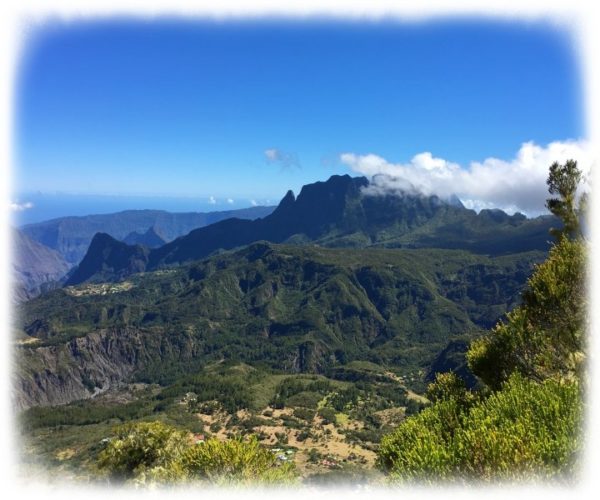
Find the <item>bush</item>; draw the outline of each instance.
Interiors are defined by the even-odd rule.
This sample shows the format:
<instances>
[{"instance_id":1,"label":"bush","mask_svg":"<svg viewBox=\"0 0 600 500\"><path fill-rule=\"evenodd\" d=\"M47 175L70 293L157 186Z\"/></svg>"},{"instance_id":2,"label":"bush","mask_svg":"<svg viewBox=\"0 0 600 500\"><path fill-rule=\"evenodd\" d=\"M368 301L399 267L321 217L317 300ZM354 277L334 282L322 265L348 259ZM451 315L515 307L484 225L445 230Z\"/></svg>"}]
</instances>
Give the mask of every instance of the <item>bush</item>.
<instances>
[{"instance_id":1,"label":"bush","mask_svg":"<svg viewBox=\"0 0 600 500\"><path fill-rule=\"evenodd\" d=\"M159 422L143 422L118 426L114 431L114 436L100 453L98 459L98 465L100 469L106 472L110 479L117 481L125 481L142 478L153 469L160 468L168 468L180 455L189 444L188 434L175 428Z\"/></svg>"},{"instance_id":2,"label":"bush","mask_svg":"<svg viewBox=\"0 0 600 500\"><path fill-rule=\"evenodd\" d=\"M188 448L181 457L177 467L185 472L186 477L191 480L200 479L216 484L245 483L251 484L256 483L289 483L294 481L296 476L293 464L289 462L279 465L275 456L271 451L261 446L254 436L246 442L238 438L223 442L216 439L209 439L205 443Z\"/></svg>"},{"instance_id":3,"label":"bush","mask_svg":"<svg viewBox=\"0 0 600 500\"><path fill-rule=\"evenodd\" d=\"M462 379L452 372L447 372L445 373L437 373L434 382L429 384L427 389L426 396L431 402L436 402L453 398L461 401L467 397L466 387Z\"/></svg>"},{"instance_id":4,"label":"bush","mask_svg":"<svg viewBox=\"0 0 600 500\"><path fill-rule=\"evenodd\" d=\"M419 413L425 406L424 404L417 400L412 398L407 400L405 412L406 416L411 416Z\"/></svg>"},{"instance_id":5,"label":"bush","mask_svg":"<svg viewBox=\"0 0 600 500\"><path fill-rule=\"evenodd\" d=\"M572 473L581 444L580 430L582 413L581 393L578 382L560 382L553 380L537 383L514 373L501 389L484 400L465 406L456 398L445 399L409 418L392 433L382 438L377 464L389 473L392 479L404 481L417 480L421 481L478 479L486 481L494 479L523 479L535 476L549 478Z\"/></svg>"},{"instance_id":6,"label":"bush","mask_svg":"<svg viewBox=\"0 0 600 500\"><path fill-rule=\"evenodd\" d=\"M319 409L317 415L322 418L324 424L326 425L331 423L336 424L337 422L336 413L334 409L328 407L324 407L320 409Z\"/></svg>"},{"instance_id":7,"label":"bush","mask_svg":"<svg viewBox=\"0 0 600 500\"><path fill-rule=\"evenodd\" d=\"M115 429L115 435L98 457L98 467L106 472L111 480L120 482L127 481L142 484L205 481L215 484L238 483L285 483L294 482L296 475L294 466L291 462L279 465L273 453L261 446L255 436L245 441L239 438L223 441L212 438L197 444L192 444L188 433L159 422L143 422L121 426Z\"/></svg>"},{"instance_id":8,"label":"bush","mask_svg":"<svg viewBox=\"0 0 600 500\"><path fill-rule=\"evenodd\" d=\"M298 407L300 408L295 408L293 412L293 416L300 419L311 423L316 413L315 410L313 410L306 408Z\"/></svg>"}]
</instances>

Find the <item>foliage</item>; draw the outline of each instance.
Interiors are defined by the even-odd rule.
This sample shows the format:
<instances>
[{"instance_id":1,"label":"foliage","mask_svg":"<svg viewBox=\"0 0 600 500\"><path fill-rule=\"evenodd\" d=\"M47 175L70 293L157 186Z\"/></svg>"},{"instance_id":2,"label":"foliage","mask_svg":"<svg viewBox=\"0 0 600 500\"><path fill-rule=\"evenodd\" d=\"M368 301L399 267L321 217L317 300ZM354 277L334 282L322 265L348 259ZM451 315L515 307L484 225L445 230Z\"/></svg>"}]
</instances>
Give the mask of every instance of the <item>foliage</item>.
<instances>
[{"instance_id":1,"label":"foliage","mask_svg":"<svg viewBox=\"0 0 600 500\"><path fill-rule=\"evenodd\" d=\"M298 407L300 408L295 408L293 413L294 417L296 417L300 419L311 423L315 415L315 411L307 408Z\"/></svg>"},{"instance_id":2,"label":"foliage","mask_svg":"<svg viewBox=\"0 0 600 500\"><path fill-rule=\"evenodd\" d=\"M61 425L88 425L102 422L113 419L124 421L135 419L152 413L152 406L145 398L133 402L117 405L103 405L87 401L81 401L68 405L52 407L34 407L21 414L20 421L22 427L31 430L46 427L53 427Z\"/></svg>"},{"instance_id":3,"label":"foliage","mask_svg":"<svg viewBox=\"0 0 600 500\"><path fill-rule=\"evenodd\" d=\"M578 373L582 366L585 335L587 300L585 285L585 247L581 240L571 241L564 237L551 249L548 259L538 266L527 284L527 288L523 295L523 304L507 315L507 320L498 324L489 335L473 342L467 356L470 368L487 384L496 389L515 370L539 381L552 375L571 376Z\"/></svg>"},{"instance_id":4,"label":"foliage","mask_svg":"<svg viewBox=\"0 0 600 500\"><path fill-rule=\"evenodd\" d=\"M270 405L276 408L283 408L286 406L302 406L308 408L316 408L318 401L333 388L330 382L326 380L321 380L309 381L293 377L288 377L279 383L276 388L274 397L270 400Z\"/></svg>"},{"instance_id":5,"label":"foliage","mask_svg":"<svg viewBox=\"0 0 600 500\"><path fill-rule=\"evenodd\" d=\"M331 423L336 424L337 422L336 411L329 407L324 407L318 410L317 414L322 420L323 424L327 425Z\"/></svg>"},{"instance_id":6,"label":"foliage","mask_svg":"<svg viewBox=\"0 0 600 500\"><path fill-rule=\"evenodd\" d=\"M549 210L562 221L563 227L559 229L555 228L551 229L551 234L559 240L563 237L567 237L573 239L581 236L580 218L583 214L587 200L587 196L582 196L577 204L577 189L582 177L582 173L578 168L576 161L569 159L562 165L556 162L551 165L547 182L550 193L558 195L558 198L551 198L547 200L546 205Z\"/></svg>"},{"instance_id":7,"label":"foliage","mask_svg":"<svg viewBox=\"0 0 600 500\"><path fill-rule=\"evenodd\" d=\"M160 399L169 399L183 396L187 393L194 393L201 408L205 408L203 402L216 400L227 411L231 413L243 408L248 408L252 403L251 395L247 390L247 381L238 376L216 377L213 374L205 373L187 376L180 379L174 384L162 390L157 397Z\"/></svg>"},{"instance_id":8,"label":"foliage","mask_svg":"<svg viewBox=\"0 0 600 500\"><path fill-rule=\"evenodd\" d=\"M513 374L500 390L487 398L465 406L455 397L440 400L417 415L409 418L392 433L382 439L377 463L396 481L450 481L477 480L490 481L498 479L517 480L535 477L554 478L573 472L575 460L581 448L580 428L582 405L580 388L577 382L561 382L549 380L539 383L524 378L518 374Z\"/></svg>"},{"instance_id":9,"label":"foliage","mask_svg":"<svg viewBox=\"0 0 600 500\"><path fill-rule=\"evenodd\" d=\"M112 480L123 481L138 479L148 474L152 474L154 470L160 470L170 467L184 450L188 444L187 433L160 422L143 422L132 424L128 424L115 428L114 436L108 443L105 449L100 452L98 459L98 467L106 472Z\"/></svg>"},{"instance_id":10,"label":"foliage","mask_svg":"<svg viewBox=\"0 0 600 500\"><path fill-rule=\"evenodd\" d=\"M474 341L467 353L468 366L495 392L481 392L479 399L463 388L453 373L441 374L427 390L433 405L407 420L393 433L382 440L378 463L397 480L476 480L543 478L572 475L581 444L582 396L579 382L584 358L586 315L585 247L579 224L580 208L575 207L577 187L581 177L575 161L570 160L564 165L552 164L548 180L549 192L560 196L548 200L547 207L563 221L563 229L553 231L558 241L551 249L547 260L536 267L522 296L522 304L507 315L506 321L498 323L490 334Z\"/></svg>"},{"instance_id":11,"label":"foliage","mask_svg":"<svg viewBox=\"0 0 600 500\"><path fill-rule=\"evenodd\" d=\"M267 244L257 256L258 244L170 270L130 276L131 287L101 294L90 285L48 293L23 305L17 315L26 333L40 341L18 346L20 370L29 378L44 372L43 347L55 346L57 368L73 374L80 364L72 355L89 356L90 383L105 385L94 366L98 351L91 355L90 341L113 346L102 338L113 337L126 355L122 361L131 365L133 381L171 385L222 359L289 373L297 371L339 374L336 378L353 382L360 380L379 381L383 374L371 368L376 365L417 372L428 366L449 340L466 332L479 332L516 304L519 294L532 265L544 257L541 252L491 257L450 250L430 249L421 250L376 248L349 250ZM240 390L228 406L243 407L249 404Z\"/></svg>"},{"instance_id":12,"label":"foliage","mask_svg":"<svg viewBox=\"0 0 600 500\"><path fill-rule=\"evenodd\" d=\"M289 463L279 465L274 454L260 445L254 436L245 441L240 438L222 441L213 438L193 444L188 433L160 422L142 422L118 427L115 431L115 435L98 455L98 466L112 481L127 481L139 484L186 482L199 480L221 485L234 483L255 484L294 482L295 477L294 465Z\"/></svg>"},{"instance_id":13,"label":"foliage","mask_svg":"<svg viewBox=\"0 0 600 500\"><path fill-rule=\"evenodd\" d=\"M447 372L443 373L438 373L434 382L430 383L427 388L426 397L433 403L452 399L458 402L465 403L467 402L473 397L471 393L467 391L464 381L452 372Z\"/></svg>"},{"instance_id":14,"label":"foliage","mask_svg":"<svg viewBox=\"0 0 600 500\"><path fill-rule=\"evenodd\" d=\"M274 453L260 445L254 436L245 441L239 438L226 441L222 441L212 438L201 444L188 448L183 454L178 463L178 467L185 471L186 478L190 480L198 479L221 485L234 483L251 484L275 484L290 483L294 481L295 475L294 465L289 462L279 465Z\"/></svg>"}]
</instances>

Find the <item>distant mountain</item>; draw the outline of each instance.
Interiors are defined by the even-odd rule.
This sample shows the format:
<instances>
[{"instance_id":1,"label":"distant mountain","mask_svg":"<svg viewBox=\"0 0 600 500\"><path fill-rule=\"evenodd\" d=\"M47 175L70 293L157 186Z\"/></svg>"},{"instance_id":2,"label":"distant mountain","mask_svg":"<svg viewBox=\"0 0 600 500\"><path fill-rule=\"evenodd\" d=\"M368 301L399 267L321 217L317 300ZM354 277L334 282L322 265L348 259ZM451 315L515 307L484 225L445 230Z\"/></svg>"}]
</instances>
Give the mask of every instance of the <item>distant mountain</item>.
<instances>
[{"instance_id":1,"label":"distant mountain","mask_svg":"<svg viewBox=\"0 0 600 500\"><path fill-rule=\"evenodd\" d=\"M149 248L139 245L130 245L116 240L106 233L97 233L93 238L88 251L84 258L67 279L66 285L87 281L92 278L96 281L108 281L122 278L130 274L143 271L148 261Z\"/></svg>"},{"instance_id":2,"label":"distant mountain","mask_svg":"<svg viewBox=\"0 0 600 500\"><path fill-rule=\"evenodd\" d=\"M407 195L395 196L364 195L362 189L369 185L365 177L354 178L346 176L331 176L328 181L305 185L297 198L290 190L271 214L261 219L254 220L228 219L192 231L188 234L149 252L145 271L199 259L219 250L228 250L261 240L277 243L310 244L332 247L358 248L373 247L402 248L433 248L462 249L482 254L498 255L535 250L546 251L549 247L549 228L558 222L552 217L527 218L521 214L509 215L499 210L484 210L479 213L467 209L454 199L446 202L435 196ZM87 278L96 281L100 279L88 271ZM99 267L103 280L108 277ZM71 278L70 284L79 283Z\"/></svg>"},{"instance_id":3,"label":"distant mountain","mask_svg":"<svg viewBox=\"0 0 600 500\"><path fill-rule=\"evenodd\" d=\"M13 298L19 301L26 300L37 295L43 291L60 286L60 281L67 273L71 266L63 259L59 253L36 242L17 229L12 229L11 233L12 253L13 289Z\"/></svg>"},{"instance_id":4,"label":"distant mountain","mask_svg":"<svg viewBox=\"0 0 600 500\"><path fill-rule=\"evenodd\" d=\"M109 234L117 240L122 240L126 238L133 232L143 234L152 226L165 241L170 241L193 230L228 218L235 217L242 219L254 219L267 216L273 211L275 207L258 206L242 209L216 212L180 213L174 213L158 210L129 210L117 213L82 216L63 217L42 222L26 225L20 228L22 232L35 241L59 252L66 261L72 265L79 263L85 254L94 235L99 232Z\"/></svg>"},{"instance_id":5,"label":"distant mountain","mask_svg":"<svg viewBox=\"0 0 600 500\"><path fill-rule=\"evenodd\" d=\"M125 243L131 245L136 245L136 244L145 246L149 248L156 248L161 246L167 243L167 240L165 238L158 234L158 230L152 225L146 232L142 234L138 232L134 231L130 233L122 240Z\"/></svg>"},{"instance_id":6,"label":"distant mountain","mask_svg":"<svg viewBox=\"0 0 600 500\"><path fill-rule=\"evenodd\" d=\"M320 373L345 380L355 380L358 375L349 368L353 361L368 361L404 374L426 373L447 365L449 341L471 337L494 324L499 317L518 303L521 290L534 264L544 259L544 252L530 252L506 256L490 257L463 251L431 249L339 249L258 242L243 248L171 269L132 275L120 284L87 284L53 291L24 304L17 314L27 341L18 346L19 371L17 375L18 406L59 404L88 397L128 381L166 384L221 360L239 361L288 373ZM141 255L106 235L95 236L90 252L104 257L113 266L122 259L128 267ZM453 349L452 366L465 364L460 349ZM91 255L81 263L87 265Z\"/></svg>"}]
</instances>

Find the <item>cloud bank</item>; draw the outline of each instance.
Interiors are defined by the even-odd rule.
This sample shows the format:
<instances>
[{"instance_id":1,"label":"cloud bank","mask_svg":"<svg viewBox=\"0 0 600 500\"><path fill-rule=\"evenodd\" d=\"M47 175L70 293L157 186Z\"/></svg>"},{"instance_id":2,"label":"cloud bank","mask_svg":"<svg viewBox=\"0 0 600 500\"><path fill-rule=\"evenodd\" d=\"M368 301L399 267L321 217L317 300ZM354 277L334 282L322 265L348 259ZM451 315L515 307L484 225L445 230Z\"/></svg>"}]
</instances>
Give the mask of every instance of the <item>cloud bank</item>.
<instances>
[{"instance_id":1,"label":"cloud bank","mask_svg":"<svg viewBox=\"0 0 600 500\"><path fill-rule=\"evenodd\" d=\"M34 204L30 202L19 203L17 202L10 202L9 205L9 210L18 212L33 208Z\"/></svg>"},{"instance_id":2,"label":"cloud bank","mask_svg":"<svg viewBox=\"0 0 600 500\"><path fill-rule=\"evenodd\" d=\"M276 148L271 148L264 151L265 158L267 162L279 165L282 169L299 168L301 167L298 156L294 153L286 152Z\"/></svg>"},{"instance_id":3,"label":"cloud bank","mask_svg":"<svg viewBox=\"0 0 600 500\"><path fill-rule=\"evenodd\" d=\"M340 155L340 161L354 171L371 178L371 183L364 193L372 195L410 193L435 194L445 199L455 193L468 208L479 210L483 208L500 208L510 213L518 211L531 215L537 215L546 212L545 201L549 196L546 183L549 166L555 161L562 163L568 159L575 159L587 179L591 170L592 159L585 141L550 142L545 148L532 142L523 143L513 160L488 158L480 162L471 162L467 168L441 158L433 157L429 151L415 155L408 163L392 163L375 154L361 155L346 153Z\"/></svg>"}]
</instances>

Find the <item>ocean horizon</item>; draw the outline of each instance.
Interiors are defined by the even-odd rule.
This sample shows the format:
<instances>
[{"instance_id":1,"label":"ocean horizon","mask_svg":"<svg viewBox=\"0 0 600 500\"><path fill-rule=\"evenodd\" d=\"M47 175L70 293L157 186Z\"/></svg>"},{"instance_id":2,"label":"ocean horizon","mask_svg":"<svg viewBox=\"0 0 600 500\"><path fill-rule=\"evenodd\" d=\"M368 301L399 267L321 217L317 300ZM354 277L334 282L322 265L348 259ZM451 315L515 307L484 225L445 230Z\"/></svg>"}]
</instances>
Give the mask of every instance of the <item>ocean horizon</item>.
<instances>
[{"instance_id":1,"label":"ocean horizon","mask_svg":"<svg viewBox=\"0 0 600 500\"><path fill-rule=\"evenodd\" d=\"M251 200L243 199L239 200L231 200L215 198L212 203L205 197L184 197L140 195L101 195L54 193L38 193L23 193L13 198L12 224L18 227L61 217L74 216L81 216L112 213L128 210L163 210L171 212L209 212L233 210L255 206ZM276 203L271 200L256 200L255 205L272 205Z\"/></svg>"}]
</instances>

